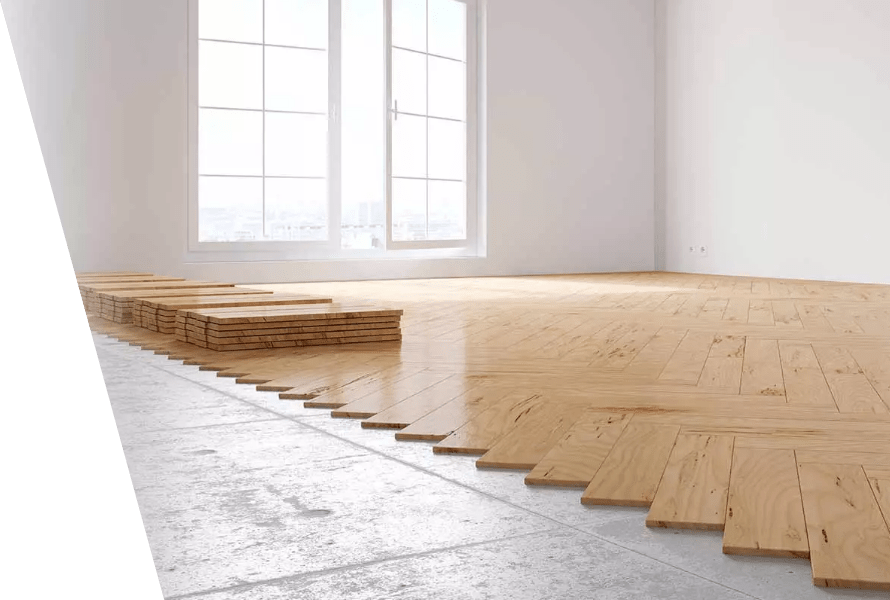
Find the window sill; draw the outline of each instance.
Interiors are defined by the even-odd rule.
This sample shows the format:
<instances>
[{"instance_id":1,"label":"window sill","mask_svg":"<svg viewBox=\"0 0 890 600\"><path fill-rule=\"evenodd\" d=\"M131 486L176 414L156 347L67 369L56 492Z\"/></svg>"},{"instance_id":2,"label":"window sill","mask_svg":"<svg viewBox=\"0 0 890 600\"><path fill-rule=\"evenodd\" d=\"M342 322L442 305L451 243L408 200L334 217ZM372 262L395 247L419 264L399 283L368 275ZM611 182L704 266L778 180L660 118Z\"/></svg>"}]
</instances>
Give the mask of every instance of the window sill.
<instances>
[{"instance_id":1,"label":"window sill","mask_svg":"<svg viewBox=\"0 0 890 600\"><path fill-rule=\"evenodd\" d=\"M199 250L186 252L185 263L201 263L300 262L358 262L363 261L434 260L485 258L483 253L474 248L440 248L385 250L344 250L337 252L319 248L287 251L274 250L266 251L221 251L203 248Z\"/></svg>"}]
</instances>

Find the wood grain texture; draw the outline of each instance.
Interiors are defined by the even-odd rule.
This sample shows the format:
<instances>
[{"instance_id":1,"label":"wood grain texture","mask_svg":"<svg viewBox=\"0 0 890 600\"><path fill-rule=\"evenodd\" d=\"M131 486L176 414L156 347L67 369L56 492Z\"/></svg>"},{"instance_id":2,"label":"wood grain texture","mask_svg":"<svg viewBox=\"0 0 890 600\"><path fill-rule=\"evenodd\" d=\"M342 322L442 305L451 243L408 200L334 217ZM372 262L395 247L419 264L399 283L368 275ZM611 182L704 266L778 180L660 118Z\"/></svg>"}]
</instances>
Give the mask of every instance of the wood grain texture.
<instances>
[{"instance_id":1,"label":"wood grain texture","mask_svg":"<svg viewBox=\"0 0 890 600\"><path fill-rule=\"evenodd\" d=\"M809 542L814 584L818 586L890 590L890 534L864 470L859 465L811 464L798 465L804 510Z\"/></svg>"},{"instance_id":2,"label":"wood grain texture","mask_svg":"<svg viewBox=\"0 0 890 600\"><path fill-rule=\"evenodd\" d=\"M429 372L425 371L384 385L377 390L351 402L333 410L331 414L334 417L365 419L385 410L412 396L421 392L449 378L447 374Z\"/></svg>"},{"instance_id":3,"label":"wood grain texture","mask_svg":"<svg viewBox=\"0 0 890 600\"><path fill-rule=\"evenodd\" d=\"M694 529L722 530L724 526L732 456L733 438L728 436L688 435L681 434L677 438L665 468L661 481L646 519L647 527L670 527Z\"/></svg>"},{"instance_id":4,"label":"wood grain texture","mask_svg":"<svg viewBox=\"0 0 890 600\"><path fill-rule=\"evenodd\" d=\"M866 466L864 469L876 500L880 508L886 524L890 527L890 466L886 467L870 467Z\"/></svg>"},{"instance_id":5,"label":"wood grain texture","mask_svg":"<svg viewBox=\"0 0 890 600\"><path fill-rule=\"evenodd\" d=\"M396 439L400 440L429 441L441 441L472 420L478 415L492 406L509 394L505 389L491 389L483 386L475 388L464 394L455 398L438 408L416 420L396 433Z\"/></svg>"},{"instance_id":6,"label":"wood grain texture","mask_svg":"<svg viewBox=\"0 0 890 600\"><path fill-rule=\"evenodd\" d=\"M366 419L362 423L363 428L381 428L400 429L404 428L445 404L459 397L467 397L473 389L480 384L482 378L471 375L467 376L455 374L421 391Z\"/></svg>"},{"instance_id":7,"label":"wood grain texture","mask_svg":"<svg viewBox=\"0 0 890 600\"><path fill-rule=\"evenodd\" d=\"M239 287L98 290L95 286L172 285L158 276L140 283L124 276L83 276L78 284L91 327L100 334L279 395L282 402L295 400L366 420L362 427L392 427L398 440L432 440L436 454L462 453L480 456L479 467L524 469L529 485L585 486L582 503L651 506L650 524L720 528L720 483L725 476L725 451L702 450L690 440L734 440L726 498L724 547L730 553L802 556L814 520L835 518L806 511L804 535L793 497L801 468L859 469L856 490L866 502L839 520L843 529L825 529L836 553L836 534L843 535L842 554L849 563L869 567L852 575L817 569L824 585L879 587L890 582L890 563L881 555L868 555L878 517L885 523L890 460L890 286L665 273L614 274L286 284ZM325 309L260 306L283 294L332 300ZM716 474L708 475L707 464L724 465ZM326 345L284 347L317 340Z\"/></svg>"},{"instance_id":8,"label":"wood grain texture","mask_svg":"<svg viewBox=\"0 0 890 600\"><path fill-rule=\"evenodd\" d=\"M568 403L548 404L548 398L544 396L542 403L545 409L536 411L520 421L496 441L488 451L476 461L477 468L531 470L539 463L585 410L584 403Z\"/></svg>"},{"instance_id":9,"label":"wood grain texture","mask_svg":"<svg viewBox=\"0 0 890 600\"><path fill-rule=\"evenodd\" d=\"M679 426L632 423L625 428L582 496L582 504L595 505L597 504L647 507L651 505L675 441L679 432Z\"/></svg>"},{"instance_id":10,"label":"wood grain texture","mask_svg":"<svg viewBox=\"0 0 890 600\"><path fill-rule=\"evenodd\" d=\"M628 414L588 411L567 431L565 435L536 465L525 479L526 484L586 488L590 483L626 426L631 421Z\"/></svg>"},{"instance_id":11,"label":"wood grain texture","mask_svg":"<svg viewBox=\"0 0 890 600\"><path fill-rule=\"evenodd\" d=\"M472 420L456 430L450 435L434 446L433 451L437 453L454 453L483 455L502 437L514 427L545 409L542 394L515 392L509 394L494 405L479 414Z\"/></svg>"},{"instance_id":12,"label":"wood grain texture","mask_svg":"<svg viewBox=\"0 0 890 600\"><path fill-rule=\"evenodd\" d=\"M736 439L731 472L723 542L723 553L730 554L809 558L809 551L794 450L740 448Z\"/></svg>"},{"instance_id":13,"label":"wood grain texture","mask_svg":"<svg viewBox=\"0 0 890 600\"><path fill-rule=\"evenodd\" d=\"M714 340L714 334L705 332L689 331L678 347L660 375L658 380L677 384L694 385L698 383L700 377Z\"/></svg>"},{"instance_id":14,"label":"wood grain texture","mask_svg":"<svg viewBox=\"0 0 890 600\"><path fill-rule=\"evenodd\" d=\"M748 337L746 341L740 390L742 394L757 394L771 396L785 396L785 388L778 344L777 340L756 339Z\"/></svg>"}]
</instances>

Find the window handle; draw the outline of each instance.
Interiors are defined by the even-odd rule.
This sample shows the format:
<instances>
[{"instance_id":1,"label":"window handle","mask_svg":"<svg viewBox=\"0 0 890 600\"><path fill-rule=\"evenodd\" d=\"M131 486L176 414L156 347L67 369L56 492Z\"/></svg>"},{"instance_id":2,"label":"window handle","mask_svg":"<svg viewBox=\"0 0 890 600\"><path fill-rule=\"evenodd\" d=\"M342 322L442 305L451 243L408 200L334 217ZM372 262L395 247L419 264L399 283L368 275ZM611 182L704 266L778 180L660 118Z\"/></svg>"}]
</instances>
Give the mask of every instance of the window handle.
<instances>
[{"instance_id":1,"label":"window handle","mask_svg":"<svg viewBox=\"0 0 890 600\"><path fill-rule=\"evenodd\" d=\"M398 116L398 101L396 98L394 101L394 106L393 110L394 116L394 120L396 120L397 122Z\"/></svg>"}]
</instances>

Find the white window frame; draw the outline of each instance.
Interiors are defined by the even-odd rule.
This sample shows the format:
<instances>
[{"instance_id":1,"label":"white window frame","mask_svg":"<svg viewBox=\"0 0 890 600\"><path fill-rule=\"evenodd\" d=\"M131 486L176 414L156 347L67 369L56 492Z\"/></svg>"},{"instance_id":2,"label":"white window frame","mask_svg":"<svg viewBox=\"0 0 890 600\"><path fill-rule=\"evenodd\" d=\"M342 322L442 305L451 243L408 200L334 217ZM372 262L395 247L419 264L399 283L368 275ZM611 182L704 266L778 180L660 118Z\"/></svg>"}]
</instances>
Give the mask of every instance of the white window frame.
<instances>
[{"instance_id":1,"label":"white window frame","mask_svg":"<svg viewBox=\"0 0 890 600\"><path fill-rule=\"evenodd\" d=\"M479 159L482 142L478 128L479 100L478 86L481 27L477 0L456 0L467 5L466 65L467 71L467 102L466 239L438 241L392 241L391 152L393 110L391 76L392 47L391 42L392 0L382 0L384 7L385 89L386 159L384 163L386 192L385 249L341 249L340 136L339 102L340 96L340 70L341 0L329 0L329 33L328 56L329 61L328 218L328 241L267 241L203 242L199 240L199 175L198 130L199 109L198 92L198 10L199 0L188 0L188 178L187 259L194 262L370 259L475 257L485 255L479 226L482 209Z\"/></svg>"}]
</instances>

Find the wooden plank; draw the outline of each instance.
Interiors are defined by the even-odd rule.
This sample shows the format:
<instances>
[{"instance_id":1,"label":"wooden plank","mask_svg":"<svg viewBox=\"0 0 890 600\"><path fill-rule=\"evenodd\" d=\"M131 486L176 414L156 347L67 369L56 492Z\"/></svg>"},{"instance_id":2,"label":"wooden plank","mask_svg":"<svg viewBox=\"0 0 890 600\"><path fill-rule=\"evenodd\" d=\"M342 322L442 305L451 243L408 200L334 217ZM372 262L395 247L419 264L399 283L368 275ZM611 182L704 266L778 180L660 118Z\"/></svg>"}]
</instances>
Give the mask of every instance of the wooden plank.
<instances>
[{"instance_id":1,"label":"wooden plank","mask_svg":"<svg viewBox=\"0 0 890 600\"><path fill-rule=\"evenodd\" d=\"M348 306L336 303L279 307L256 307L248 309L235 308L231 309L191 309L184 311L189 319L223 325L255 323L274 323L294 322L310 320L320 320L373 317L390 317L401 316L403 311L398 310L356 305Z\"/></svg>"},{"instance_id":2,"label":"wooden plank","mask_svg":"<svg viewBox=\"0 0 890 600\"><path fill-rule=\"evenodd\" d=\"M864 469L876 500L880 508L886 524L890 527L890 467L870 467L866 466Z\"/></svg>"},{"instance_id":3,"label":"wooden plank","mask_svg":"<svg viewBox=\"0 0 890 600\"><path fill-rule=\"evenodd\" d=\"M366 419L446 379L449 375L425 371L384 386L380 389L353 401L332 411L331 415L335 417Z\"/></svg>"},{"instance_id":4,"label":"wooden plank","mask_svg":"<svg viewBox=\"0 0 890 600\"><path fill-rule=\"evenodd\" d=\"M619 320L611 323L594 334L584 338L580 343L575 345L560 357L568 357L573 360L581 360L591 363L607 357L610 349L626 334L634 329L636 324Z\"/></svg>"},{"instance_id":5,"label":"wooden plank","mask_svg":"<svg viewBox=\"0 0 890 600\"><path fill-rule=\"evenodd\" d=\"M79 284L117 283L134 283L160 281L184 281L184 278L179 278L166 276L150 275L121 275L119 276L102 276L80 277L76 279Z\"/></svg>"},{"instance_id":6,"label":"wooden plank","mask_svg":"<svg viewBox=\"0 0 890 600\"><path fill-rule=\"evenodd\" d=\"M766 300L751 300L749 309L748 324L759 325L767 325L771 326L775 324L772 303Z\"/></svg>"},{"instance_id":7,"label":"wooden plank","mask_svg":"<svg viewBox=\"0 0 890 600\"><path fill-rule=\"evenodd\" d=\"M397 364L397 360L387 356L371 357L365 355L349 356L337 363L331 360L308 368L299 368L283 376L276 377L257 385L257 391L289 393L288 397L283 399L311 399L337 388L352 384L370 375L378 373Z\"/></svg>"},{"instance_id":8,"label":"wooden plank","mask_svg":"<svg viewBox=\"0 0 890 600\"><path fill-rule=\"evenodd\" d=\"M190 289L213 288L233 288L236 284L227 283L186 280L178 281L159 281L123 283L106 283L80 284L80 289L94 292L109 291L137 291L160 290Z\"/></svg>"},{"instance_id":9,"label":"wooden plank","mask_svg":"<svg viewBox=\"0 0 890 600\"><path fill-rule=\"evenodd\" d=\"M776 327L798 329L802 329L803 325L799 317L796 306L793 301L784 300L786 301L771 301L774 320Z\"/></svg>"},{"instance_id":10,"label":"wooden plank","mask_svg":"<svg viewBox=\"0 0 890 600\"><path fill-rule=\"evenodd\" d=\"M364 324L357 326L337 326L296 333L280 334L275 335L270 334L217 337L209 335L197 335L193 337L222 346L233 344L246 344L256 342L270 342L294 340L303 340L345 338L361 336L398 334L401 329L394 323L381 323L379 324Z\"/></svg>"},{"instance_id":11,"label":"wooden plank","mask_svg":"<svg viewBox=\"0 0 890 600\"><path fill-rule=\"evenodd\" d=\"M771 396L785 396L785 391L778 342L774 340L754 339L749 336L746 340L741 383L741 394L755 394Z\"/></svg>"},{"instance_id":12,"label":"wooden plank","mask_svg":"<svg viewBox=\"0 0 890 600\"><path fill-rule=\"evenodd\" d=\"M654 497L675 441L679 432L679 426L639 423L635 420L628 424L582 496L582 503L592 505L650 506Z\"/></svg>"},{"instance_id":13,"label":"wooden plank","mask_svg":"<svg viewBox=\"0 0 890 600\"><path fill-rule=\"evenodd\" d=\"M650 324L643 324L635 326L597 357L590 363L591 367L608 370L625 368L655 336L659 326Z\"/></svg>"},{"instance_id":14,"label":"wooden plank","mask_svg":"<svg viewBox=\"0 0 890 600\"><path fill-rule=\"evenodd\" d=\"M687 435L680 434L677 438L646 520L647 527L668 527L694 529L723 530L726 516L726 508L732 459L733 438L728 436Z\"/></svg>"},{"instance_id":15,"label":"wooden plank","mask_svg":"<svg viewBox=\"0 0 890 600\"><path fill-rule=\"evenodd\" d=\"M176 324L190 331L216 337L238 337L246 333L258 335L265 334L291 333L303 331L307 328L323 328L347 325L357 325L373 323L389 323L395 325L402 323L399 316L391 316L352 318L310 319L292 322L251 323L247 324L217 325L195 321L187 317L176 317Z\"/></svg>"},{"instance_id":16,"label":"wooden plank","mask_svg":"<svg viewBox=\"0 0 890 600\"><path fill-rule=\"evenodd\" d=\"M508 469L531 470L563 436L585 409L585 404L571 402L550 403L545 411L537 411L528 418L523 420L497 440L495 444L481 457L475 462L478 469Z\"/></svg>"},{"instance_id":17,"label":"wooden plank","mask_svg":"<svg viewBox=\"0 0 890 600\"><path fill-rule=\"evenodd\" d=\"M854 316L842 308L829 306L824 306L822 311L825 318L836 333L845 334L850 334L863 333L862 329L857 322Z\"/></svg>"},{"instance_id":18,"label":"wooden plank","mask_svg":"<svg viewBox=\"0 0 890 600\"><path fill-rule=\"evenodd\" d=\"M746 298L730 298L728 302L727 307L723 315L723 320L725 321L741 323L747 323L750 301Z\"/></svg>"},{"instance_id":19,"label":"wooden plank","mask_svg":"<svg viewBox=\"0 0 890 600\"><path fill-rule=\"evenodd\" d=\"M686 300L676 313L677 315L691 317L697 317L704 307L710 296L706 295L695 294L687 297Z\"/></svg>"},{"instance_id":20,"label":"wooden plank","mask_svg":"<svg viewBox=\"0 0 890 600\"><path fill-rule=\"evenodd\" d=\"M687 294L676 293L671 295L661 304L654 310L658 314L664 314L671 315L676 314L689 298Z\"/></svg>"},{"instance_id":21,"label":"wooden plank","mask_svg":"<svg viewBox=\"0 0 890 600\"><path fill-rule=\"evenodd\" d=\"M474 388L479 385L483 377L470 375L456 374L370 417L362 422L362 428L381 428L400 429L404 428L433 411L456 398L468 396Z\"/></svg>"},{"instance_id":22,"label":"wooden plank","mask_svg":"<svg viewBox=\"0 0 890 600\"><path fill-rule=\"evenodd\" d=\"M833 332L834 330L822 312L821 306L813 304L803 303L797 303L798 312L802 323L805 329L817 332Z\"/></svg>"},{"instance_id":23,"label":"wooden plank","mask_svg":"<svg viewBox=\"0 0 890 600\"><path fill-rule=\"evenodd\" d=\"M654 379L663 371L666 365L687 333L687 329L662 328L627 366L624 372L630 374L649 379Z\"/></svg>"},{"instance_id":24,"label":"wooden plank","mask_svg":"<svg viewBox=\"0 0 890 600\"><path fill-rule=\"evenodd\" d=\"M566 433L562 439L550 450L525 478L525 483L529 485L543 485L587 488L631 418L627 413L610 413L594 411L587 411L581 417Z\"/></svg>"},{"instance_id":25,"label":"wooden plank","mask_svg":"<svg viewBox=\"0 0 890 600\"><path fill-rule=\"evenodd\" d=\"M236 296L240 297L261 295L270 296L274 293L267 290L235 286L233 287L218 287L202 288L186 287L178 289L127 290L117 290L100 293L106 297L112 297L118 299L153 299L157 298L172 299L180 297L187 297L191 298L203 296Z\"/></svg>"},{"instance_id":26,"label":"wooden plank","mask_svg":"<svg viewBox=\"0 0 890 600\"><path fill-rule=\"evenodd\" d=\"M831 373L838 374L858 374L862 372L855 360L847 349L836 345L812 344L812 347L817 360L817 365L825 372L826 376Z\"/></svg>"},{"instance_id":27,"label":"wooden plank","mask_svg":"<svg viewBox=\"0 0 890 600\"><path fill-rule=\"evenodd\" d=\"M817 412L809 419L794 415L790 410L787 418L768 418L761 415L753 416L716 414L710 415L693 412L666 412L638 415L636 420L652 423L668 423L681 425L686 432L700 434L720 434L751 437L760 436L786 436L815 439L847 439L876 440L886 436L890 437L890 428L885 420L880 421L876 419L879 415L862 414L862 419L844 419L845 415L833 413L838 419L828 419L829 413L825 413L825 419Z\"/></svg>"},{"instance_id":28,"label":"wooden plank","mask_svg":"<svg viewBox=\"0 0 890 600\"><path fill-rule=\"evenodd\" d=\"M859 349L853 348L851 352L867 378L878 394L886 404L890 405L890 354L883 350L865 349Z\"/></svg>"},{"instance_id":29,"label":"wooden plank","mask_svg":"<svg viewBox=\"0 0 890 600\"><path fill-rule=\"evenodd\" d=\"M698 316L700 319L713 321L717 321L721 320L728 306L728 298L712 298L707 300Z\"/></svg>"},{"instance_id":30,"label":"wooden plank","mask_svg":"<svg viewBox=\"0 0 890 600\"><path fill-rule=\"evenodd\" d=\"M890 411L864 375L860 373L854 374L841 374L825 372L825 376L840 413L851 413L855 412L878 413L886 414Z\"/></svg>"},{"instance_id":31,"label":"wooden plank","mask_svg":"<svg viewBox=\"0 0 890 600\"><path fill-rule=\"evenodd\" d=\"M801 464L834 464L861 465L873 468L890 468L890 448L883 446L876 446L872 443L870 451L855 451L851 450L843 451L835 449L824 450L800 449L796 451L797 462ZM879 453L878 449L884 451Z\"/></svg>"},{"instance_id":32,"label":"wooden plank","mask_svg":"<svg viewBox=\"0 0 890 600\"><path fill-rule=\"evenodd\" d=\"M826 587L846 587L864 589L890 590L890 534L863 468L855 465L798 464L798 468L808 536L814 585Z\"/></svg>"},{"instance_id":33,"label":"wooden plank","mask_svg":"<svg viewBox=\"0 0 890 600\"><path fill-rule=\"evenodd\" d=\"M503 398L493 406L483 411L433 447L434 453L454 453L484 455L500 438L517 425L545 408L542 395L535 393L513 392Z\"/></svg>"},{"instance_id":34,"label":"wooden plank","mask_svg":"<svg viewBox=\"0 0 890 600\"><path fill-rule=\"evenodd\" d=\"M472 420L479 414L503 399L509 393L505 389L480 387L471 390L467 393L457 397L440 407L415 421L396 433L395 437L399 440L430 441L441 441Z\"/></svg>"},{"instance_id":35,"label":"wooden plank","mask_svg":"<svg viewBox=\"0 0 890 600\"><path fill-rule=\"evenodd\" d=\"M784 341L779 341L779 348L788 403L794 405L817 405L837 408L816 356L810 344Z\"/></svg>"},{"instance_id":36,"label":"wooden plank","mask_svg":"<svg viewBox=\"0 0 890 600\"><path fill-rule=\"evenodd\" d=\"M102 277L117 278L122 277L145 276L155 276L151 273L134 271L102 271L98 272L76 272L75 275L77 279L95 277Z\"/></svg>"},{"instance_id":37,"label":"wooden plank","mask_svg":"<svg viewBox=\"0 0 890 600\"><path fill-rule=\"evenodd\" d=\"M378 335L359 337L347 337L281 341L226 345L220 345L202 342L198 340L189 340L190 343L216 351L223 352L263 349L279 349L346 344L361 344L383 342L401 342L401 334L393 334L391 335Z\"/></svg>"},{"instance_id":38,"label":"wooden plank","mask_svg":"<svg viewBox=\"0 0 890 600\"><path fill-rule=\"evenodd\" d=\"M317 408L332 409L341 407L355 400L379 391L401 380L427 370L422 367L402 364L371 373L339 386L326 390L310 400L303 403L305 408ZM299 399L305 399L306 393L302 390L292 390L279 393L279 398L284 400Z\"/></svg>"},{"instance_id":39,"label":"wooden plank","mask_svg":"<svg viewBox=\"0 0 890 600\"><path fill-rule=\"evenodd\" d=\"M828 439L824 437L807 439L796 436L779 436L736 436L735 449L742 448L778 449L801 450L811 450L819 452L821 457L828 453L867 452L876 453L876 445L873 439ZM855 434L847 437L856 438ZM824 457L821 462L825 462Z\"/></svg>"},{"instance_id":40,"label":"wooden plank","mask_svg":"<svg viewBox=\"0 0 890 600\"><path fill-rule=\"evenodd\" d=\"M162 313L174 312L179 310L197 308L226 307L239 307L333 303L332 298L321 296L283 294L260 294L253 293L242 295L221 295L169 297L139 299L143 305Z\"/></svg>"},{"instance_id":41,"label":"wooden plank","mask_svg":"<svg viewBox=\"0 0 890 600\"><path fill-rule=\"evenodd\" d=\"M837 346L829 346L813 344L813 348L820 364L825 378L839 410L843 413L862 412L887 413L888 408L869 381L863 373L856 361L847 349Z\"/></svg>"},{"instance_id":42,"label":"wooden plank","mask_svg":"<svg viewBox=\"0 0 890 600\"><path fill-rule=\"evenodd\" d=\"M659 381L690 385L697 385L714 340L714 334L690 330L684 338L658 378Z\"/></svg>"},{"instance_id":43,"label":"wooden plank","mask_svg":"<svg viewBox=\"0 0 890 600\"><path fill-rule=\"evenodd\" d=\"M794 450L739 448L737 437L733 458L723 542L723 552L729 554L809 558L809 549Z\"/></svg>"},{"instance_id":44,"label":"wooden plank","mask_svg":"<svg viewBox=\"0 0 890 600\"><path fill-rule=\"evenodd\" d=\"M721 390L734 394L739 393L742 372L745 341L745 337L730 335L724 336L716 335L698 383L699 387Z\"/></svg>"}]
</instances>

